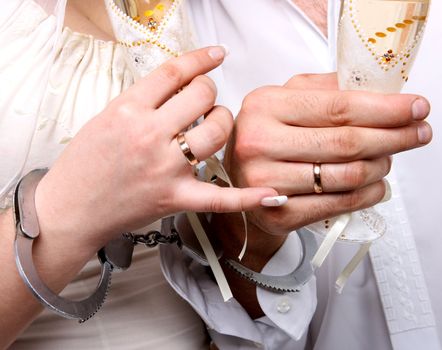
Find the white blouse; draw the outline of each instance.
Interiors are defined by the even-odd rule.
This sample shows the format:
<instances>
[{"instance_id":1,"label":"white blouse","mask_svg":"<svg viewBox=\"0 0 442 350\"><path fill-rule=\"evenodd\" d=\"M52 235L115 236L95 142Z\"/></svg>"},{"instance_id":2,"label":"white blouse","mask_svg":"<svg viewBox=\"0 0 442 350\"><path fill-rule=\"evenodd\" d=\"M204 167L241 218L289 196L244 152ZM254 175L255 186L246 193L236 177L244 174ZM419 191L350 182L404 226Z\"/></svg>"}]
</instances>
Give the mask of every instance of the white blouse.
<instances>
[{"instance_id":1,"label":"white blouse","mask_svg":"<svg viewBox=\"0 0 442 350\"><path fill-rule=\"evenodd\" d=\"M149 249L139 246L136 250L131 268L121 273L114 273L111 288L102 310L84 324L61 318L46 309L10 348L12 349L148 349L181 350L208 349L208 339L203 323L190 307L176 294L163 277L160 267L157 249ZM37 168L50 167L69 141L85 123L101 111L110 101L133 83L133 77L124 60L123 48L112 42L105 42L86 35L75 33L66 28L63 32L56 53L55 61L51 69L48 88L44 95L38 116L38 123L24 172ZM3 100L13 85L10 80L24 72L32 72L39 62L39 55L48 54L37 50L52 35L50 29L44 32L40 29L48 16L33 0L24 0L9 21L10 25L5 26L0 23L0 40L2 44L0 58L0 105L13 104L9 111L18 111L16 117L25 117L18 112L26 108L20 88L15 93L14 100ZM76 299L89 295L96 286L100 272L98 259L89 263L62 294L69 298ZM34 47L35 51L21 53L25 57L13 71L10 52L17 47ZM7 166L7 157L13 157L14 153L1 154L1 169ZM20 129L15 136L20 137ZM12 3L21 1L7 0Z\"/></svg>"}]
</instances>

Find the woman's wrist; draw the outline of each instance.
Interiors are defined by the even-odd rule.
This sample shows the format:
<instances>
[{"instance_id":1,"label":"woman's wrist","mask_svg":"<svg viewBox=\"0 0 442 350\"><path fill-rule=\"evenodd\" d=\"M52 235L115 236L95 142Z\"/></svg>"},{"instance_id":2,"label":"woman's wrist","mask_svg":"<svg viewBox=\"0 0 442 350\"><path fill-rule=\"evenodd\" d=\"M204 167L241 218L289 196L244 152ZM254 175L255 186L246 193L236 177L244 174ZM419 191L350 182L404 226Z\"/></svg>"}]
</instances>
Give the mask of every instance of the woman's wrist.
<instances>
[{"instance_id":1,"label":"woman's wrist","mask_svg":"<svg viewBox=\"0 0 442 350\"><path fill-rule=\"evenodd\" d=\"M78 255L79 260L89 260L106 242L103 233L97 232L93 232L88 222L77 220L75 214L79 208L74 208L76 202L68 200L64 201L60 192L57 193L57 187L49 183L44 177L36 188L35 199L36 212L38 217L40 232L38 240L44 242L48 245L62 249L67 246ZM90 216L93 217L94 213L90 212Z\"/></svg>"}]
</instances>

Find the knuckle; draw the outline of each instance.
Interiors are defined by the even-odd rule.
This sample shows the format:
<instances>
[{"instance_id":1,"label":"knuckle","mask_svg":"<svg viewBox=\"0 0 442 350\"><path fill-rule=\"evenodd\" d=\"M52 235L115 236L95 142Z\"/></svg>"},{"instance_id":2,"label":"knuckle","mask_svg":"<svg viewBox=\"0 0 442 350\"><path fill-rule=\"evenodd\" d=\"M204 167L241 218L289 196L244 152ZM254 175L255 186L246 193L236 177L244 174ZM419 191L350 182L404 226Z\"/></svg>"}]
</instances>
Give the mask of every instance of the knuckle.
<instances>
[{"instance_id":1,"label":"knuckle","mask_svg":"<svg viewBox=\"0 0 442 350\"><path fill-rule=\"evenodd\" d=\"M260 141L259 137L254 137L255 133L253 132L243 134L241 137L236 137L235 143L233 147L233 153L235 157L240 161L246 161L257 156L264 153L263 145Z\"/></svg>"},{"instance_id":2,"label":"knuckle","mask_svg":"<svg viewBox=\"0 0 442 350\"><path fill-rule=\"evenodd\" d=\"M135 104L123 99L124 100L118 100L118 103L113 104L113 109L116 116L120 118L125 119L133 117L137 113L137 109L135 108Z\"/></svg>"},{"instance_id":3,"label":"knuckle","mask_svg":"<svg viewBox=\"0 0 442 350\"><path fill-rule=\"evenodd\" d=\"M213 61L207 53L205 49L201 50L199 50L191 52L188 56L189 61L190 61L192 66L197 67L213 67Z\"/></svg>"},{"instance_id":4,"label":"knuckle","mask_svg":"<svg viewBox=\"0 0 442 350\"><path fill-rule=\"evenodd\" d=\"M214 107L213 113L215 113L221 118L222 118L223 123L223 127L224 127L230 132L234 124L234 119L232 113L227 107L219 105L218 105Z\"/></svg>"},{"instance_id":5,"label":"knuckle","mask_svg":"<svg viewBox=\"0 0 442 350\"><path fill-rule=\"evenodd\" d=\"M180 87L183 82L183 73L179 68L174 62L172 59L161 66L161 68L160 72L165 81L173 84Z\"/></svg>"},{"instance_id":6,"label":"knuckle","mask_svg":"<svg viewBox=\"0 0 442 350\"><path fill-rule=\"evenodd\" d=\"M404 127L406 128L402 128L399 132L399 149L402 150L407 150L416 146L419 142L418 143L417 133L415 129L414 128Z\"/></svg>"},{"instance_id":7,"label":"knuckle","mask_svg":"<svg viewBox=\"0 0 442 350\"><path fill-rule=\"evenodd\" d=\"M336 93L329 103L327 110L327 114L331 124L337 126L341 126L350 124L349 112L350 108L350 100L348 94L344 93Z\"/></svg>"},{"instance_id":8,"label":"knuckle","mask_svg":"<svg viewBox=\"0 0 442 350\"><path fill-rule=\"evenodd\" d=\"M150 132L141 134L141 136L137 130L138 135L133 135L132 139L134 140L133 143L134 147L138 153L145 154L151 152L152 149L157 148L164 143L164 137L161 133L151 130Z\"/></svg>"},{"instance_id":9,"label":"knuckle","mask_svg":"<svg viewBox=\"0 0 442 350\"><path fill-rule=\"evenodd\" d=\"M360 137L358 132L354 128L346 127L342 127L336 132L334 134L333 144L338 156L339 157L344 160L351 160L358 159L362 151L360 143Z\"/></svg>"},{"instance_id":10,"label":"knuckle","mask_svg":"<svg viewBox=\"0 0 442 350\"><path fill-rule=\"evenodd\" d=\"M303 86L307 84L306 83L310 81L313 75L314 74L304 73L302 74L298 74L294 76L287 82L285 86L291 88L298 88Z\"/></svg>"},{"instance_id":11,"label":"knuckle","mask_svg":"<svg viewBox=\"0 0 442 350\"><path fill-rule=\"evenodd\" d=\"M214 197L210 199L208 205L208 209L210 212L219 213L226 212L227 208L225 203L224 202L221 197L214 196ZM229 204L229 206L231 206L235 208L239 211L243 211L243 207L242 200L239 198L232 198Z\"/></svg>"},{"instance_id":12,"label":"knuckle","mask_svg":"<svg viewBox=\"0 0 442 350\"><path fill-rule=\"evenodd\" d=\"M219 197L214 197L210 199L208 206L208 210L211 212L218 213L222 212L223 205Z\"/></svg>"},{"instance_id":13,"label":"knuckle","mask_svg":"<svg viewBox=\"0 0 442 350\"><path fill-rule=\"evenodd\" d=\"M226 142L228 138L229 135L227 131L218 122L214 121L211 121L206 124L207 141L214 147L218 149L222 147Z\"/></svg>"},{"instance_id":14,"label":"knuckle","mask_svg":"<svg viewBox=\"0 0 442 350\"><path fill-rule=\"evenodd\" d=\"M263 105L271 99L271 91L270 87L261 87L256 89L251 92L244 98L241 109L244 112L256 114L261 110Z\"/></svg>"},{"instance_id":15,"label":"knuckle","mask_svg":"<svg viewBox=\"0 0 442 350\"><path fill-rule=\"evenodd\" d=\"M369 170L366 163L362 161L357 161L359 162L354 162L347 165L344 177L345 182L349 187L356 188L364 186L366 183L367 178L369 174Z\"/></svg>"},{"instance_id":16,"label":"knuckle","mask_svg":"<svg viewBox=\"0 0 442 350\"><path fill-rule=\"evenodd\" d=\"M262 181L261 175L253 164L253 162L249 162L251 163L246 163L242 164L240 172L239 171L240 176L238 179L238 183L235 185L239 185L241 187L261 187L257 184Z\"/></svg>"},{"instance_id":17,"label":"knuckle","mask_svg":"<svg viewBox=\"0 0 442 350\"><path fill-rule=\"evenodd\" d=\"M259 100L255 98L255 94L256 93L252 92L245 97L242 103L241 110L244 113L252 113L256 110L259 109Z\"/></svg>"},{"instance_id":18,"label":"knuckle","mask_svg":"<svg viewBox=\"0 0 442 350\"><path fill-rule=\"evenodd\" d=\"M216 97L216 90L213 83L210 81L205 80L207 79L199 79L194 81L192 85L195 90L197 100L201 103L205 104L211 107L212 107L215 101Z\"/></svg>"},{"instance_id":19,"label":"knuckle","mask_svg":"<svg viewBox=\"0 0 442 350\"><path fill-rule=\"evenodd\" d=\"M271 183L271 178L272 178L267 172L263 171L258 171L250 169L249 170L248 172L245 176L245 178L249 187L265 187Z\"/></svg>"}]
</instances>

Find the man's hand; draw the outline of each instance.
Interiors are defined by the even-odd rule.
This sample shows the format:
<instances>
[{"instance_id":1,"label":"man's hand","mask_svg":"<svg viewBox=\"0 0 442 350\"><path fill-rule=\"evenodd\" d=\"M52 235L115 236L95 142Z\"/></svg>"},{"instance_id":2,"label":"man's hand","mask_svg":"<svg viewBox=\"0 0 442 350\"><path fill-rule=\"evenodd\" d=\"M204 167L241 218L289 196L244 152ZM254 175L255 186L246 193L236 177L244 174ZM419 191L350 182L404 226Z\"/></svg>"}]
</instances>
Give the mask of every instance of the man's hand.
<instances>
[{"instance_id":1,"label":"man's hand","mask_svg":"<svg viewBox=\"0 0 442 350\"><path fill-rule=\"evenodd\" d=\"M249 223L249 248L243 262L252 269L260 270L281 245L290 231L314 222L375 205L384 197L386 189L382 179L390 172L392 154L423 146L431 141L432 134L430 126L422 120L429 114L430 106L424 98L414 95L388 95L350 91L337 91L336 74L295 76L283 87L272 86L260 88L252 92L244 99L242 108L236 120L233 136L226 152L225 165L236 187L262 186L275 188L280 194L289 196L289 203L279 208L259 209L248 213ZM213 221L213 229L222 243L226 257L236 258L243 241L243 229L240 217L227 219L225 215L217 215ZM242 303L250 306L252 316L260 315L242 282L231 276L232 283L242 285L235 295ZM322 163L321 177L324 193L319 195L314 193L313 163Z\"/></svg>"},{"instance_id":2,"label":"man's hand","mask_svg":"<svg viewBox=\"0 0 442 350\"><path fill-rule=\"evenodd\" d=\"M289 196L289 203L278 209L260 209L249 214L251 222L264 231L273 234L284 234L310 223L326 218L372 206L380 201L385 193L385 186L382 180L390 170L392 154L423 146L431 141L431 128L423 119L428 115L430 107L424 98L413 95L386 95L363 92L337 90L335 75L294 76L284 87L266 87L256 90L246 97L237 119L233 139L226 154L226 166L235 184L241 187L263 186L275 188L280 194ZM313 163L322 163L322 183L324 192L321 196L313 192Z\"/></svg>"}]
</instances>

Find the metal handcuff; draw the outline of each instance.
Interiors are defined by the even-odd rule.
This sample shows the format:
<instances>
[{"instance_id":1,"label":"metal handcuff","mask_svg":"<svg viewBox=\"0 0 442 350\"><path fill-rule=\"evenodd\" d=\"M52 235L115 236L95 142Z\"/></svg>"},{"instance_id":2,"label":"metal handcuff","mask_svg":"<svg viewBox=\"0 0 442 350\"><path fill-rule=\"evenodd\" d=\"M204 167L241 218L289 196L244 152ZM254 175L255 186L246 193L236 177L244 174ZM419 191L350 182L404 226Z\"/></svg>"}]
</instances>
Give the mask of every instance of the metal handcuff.
<instances>
[{"instance_id":1,"label":"metal handcuff","mask_svg":"<svg viewBox=\"0 0 442 350\"><path fill-rule=\"evenodd\" d=\"M204 255L193 237L179 233L175 226L175 217L163 218L161 226L161 232L151 231L145 234L123 233L121 237L110 242L96 253L101 264L101 275L95 291L88 297L79 301L74 301L61 297L50 290L40 278L33 262L32 249L34 239L38 237L40 232L35 206L35 190L39 182L48 170L43 168L31 172L22 179L17 186L14 196L14 211L16 230L15 248L16 262L20 275L27 286L40 303L62 316L67 318L76 319L81 323L92 317L103 305L111 283L111 276L114 269L124 270L130 267L135 244L143 244L149 247L154 247L160 244L176 244L186 254L203 264L207 265ZM217 256L240 275L258 286L278 292L296 292L312 278L314 271L310 261L317 249L317 243L311 232L306 229L297 230L303 249L303 256L300 263L293 272L283 276L270 276L252 271L234 260L222 258L222 253L218 248Z\"/></svg>"}]
</instances>

